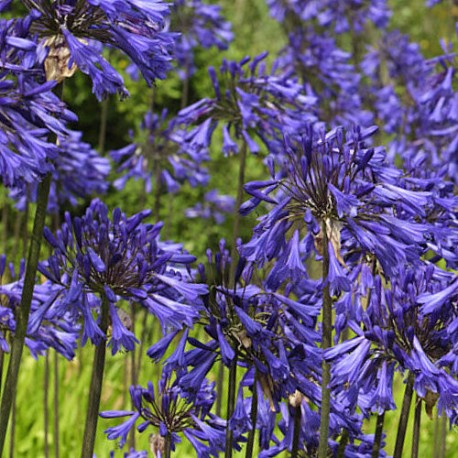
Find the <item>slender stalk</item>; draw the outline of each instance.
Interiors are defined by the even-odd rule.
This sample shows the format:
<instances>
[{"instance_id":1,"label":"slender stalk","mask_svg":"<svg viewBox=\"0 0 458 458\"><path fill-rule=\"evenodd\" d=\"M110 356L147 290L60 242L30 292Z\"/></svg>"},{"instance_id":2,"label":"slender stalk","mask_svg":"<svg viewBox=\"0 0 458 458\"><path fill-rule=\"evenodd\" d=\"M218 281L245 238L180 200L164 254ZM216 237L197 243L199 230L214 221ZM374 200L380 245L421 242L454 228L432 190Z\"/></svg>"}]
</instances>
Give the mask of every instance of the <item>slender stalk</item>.
<instances>
[{"instance_id":1,"label":"slender stalk","mask_svg":"<svg viewBox=\"0 0 458 458\"><path fill-rule=\"evenodd\" d=\"M402 453L404 444L411 404L413 392L414 376L413 372L409 372L401 411L397 435L396 440L395 448L393 458L402 458Z\"/></svg>"},{"instance_id":2,"label":"slender stalk","mask_svg":"<svg viewBox=\"0 0 458 458\"><path fill-rule=\"evenodd\" d=\"M440 445L440 424L437 407L435 410L434 425L434 434L433 445L434 443L433 450L433 457L431 458L439 458Z\"/></svg>"},{"instance_id":3,"label":"slender stalk","mask_svg":"<svg viewBox=\"0 0 458 458\"><path fill-rule=\"evenodd\" d=\"M376 427L374 442L372 450L372 454L371 457L374 458L378 458L380 453L382 436L383 436L383 431L385 415L385 411L377 416Z\"/></svg>"},{"instance_id":4,"label":"slender stalk","mask_svg":"<svg viewBox=\"0 0 458 458\"><path fill-rule=\"evenodd\" d=\"M48 397L49 389L49 350L46 354L45 359L44 384L44 453L46 458L49 458L49 395Z\"/></svg>"},{"instance_id":5,"label":"slender stalk","mask_svg":"<svg viewBox=\"0 0 458 458\"><path fill-rule=\"evenodd\" d=\"M291 458L298 458L299 454L300 431L301 427L301 418L302 414L301 409L301 402L294 409L294 423L293 440L291 454Z\"/></svg>"},{"instance_id":6,"label":"slender stalk","mask_svg":"<svg viewBox=\"0 0 458 458\"><path fill-rule=\"evenodd\" d=\"M443 411L441 418L441 434L440 439L441 437L440 448L440 458L445 458L446 456L446 447L447 427L447 415Z\"/></svg>"},{"instance_id":7,"label":"slender stalk","mask_svg":"<svg viewBox=\"0 0 458 458\"><path fill-rule=\"evenodd\" d=\"M419 449L420 433L421 416L422 408L422 401L418 394L416 396L416 402L414 420L413 436L412 443L412 449L411 458L418 458Z\"/></svg>"},{"instance_id":8,"label":"slender stalk","mask_svg":"<svg viewBox=\"0 0 458 458\"><path fill-rule=\"evenodd\" d=\"M225 458L232 458L233 443L233 431L229 424L235 409L236 391L236 385L237 363L237 355L236 355L229 369L229 384L228 388L227 411L226 417L227 421L226 434L225 454Z\"/></svg>"},{"instance_id":9,"label":"slender stalk","mask_svg":"<svg viewBox=\"0 0 458 458\"><path fill-rule=\"evenodd\" d=\"M105 340L95 347L95 352L94 356L93 367L89 397L88 408L84 433L81 458L92 458L94 449L101 395L104 370L105 363L106 349ZM107 334L109 315L109 304L107 299L104 295L102 298L101 311L100 328L103 334Z\"/></svg>"},{"instance_id":10,"label":"slender stalk","mask_svg":"<svg viewBox=\"0 0 458 458\"><path fill-rule=\"evenodd\" d=\"M216 390L217 394L215 410L216 411L216 415L220 417L221 416L224 387L224 364L221 362L218 368L218 371L216 383Z\"/></svg>"},{"instance_id":11,"label":"slender stalk","mask_svg":"<svg viewBox=\"0 0 458 458\"><path fill-rule=\"evenodd\" d=\"M1 394L2 387L3 375L4 359L5 354L3 350L0 349L0 392Z\"/></svg>"},{"instance_id":12,"label":"slender stalk","mask_svg":"<svg viewBox=\"0 0 458 458\"><path fill-rule=\"evenodd\" d=\"M15 458L15 439L16 435L15 432L16 432L15 428L16 422L17 407L16 396L13 400L12 409L12 419L10 435L10 439L9 456L11 458Z\"/></svg>"},{"instance_id":13,"label":"slender stalk","mask_svg":"<svg viewBox=\"0 0 458 458\"><path fill-rule=\"evenodd\" d=\"M54 351L54 388L53 399L54 421L54 458L59 458L60 453L59 434L59 380L59 356L57 352L58 351Z\"/></svg>"},{"instance_id":14,"label":"slender stalk","mask_svg":"<svg viewBox=\"0 0 458 458\"><path fill-rule=\"evenodd\" d=\"M169 434L167 434L166 438L165 436L164 454L164 458L171 458L171 435Z\"/></svg>"},{"instance_id":15,"label":"slender stalk","mask_svg":"<svg viewBox=\"0 0 458 458\"><path fill-rule=\"evenodd\" d=\"M245 458L252 458L253 456L254 447L256 432L256 427L258 408L258 395L257 384L258 374L256 368L255 370L253 388L252 400L251 405L250 417L252 428L249 433L246 451ZM219 366L223 368L223 365Z\"/></svg>"},{"instance_id":16,"label":"slender stalk","mask_svg":"<svg viewBox=\"0 0 458 458\"><path fill-rule=\"evenodd\" d=\"M243 188L245 180L246 159L247 153L247 145L245 139L242 143L239 154L239 171L237 193L234 214L234 218L233 233L231 251L231 260L229 276L229 286L235 290L236 286L236 281L235 277L238 259L237 244L237 240L239 236L241 216L239 211L243 198ZM218 370L217 381L217 395L216 410L217 416L221 414L222 396L224 389L224 368L222 362ZM233 364L230 369L229 378L232 379L232 370L237 371ZM228 396L228 404L235 401L231 401L230 396ZM232 388L236 387L229 387L229 392ZM226 442L226 449L228 445Z\"/></svg>"},{"instance_id":17,"label":"slender stalk","mask_svg":"<svg viewBox=\"0 0 458 458\"><path fill-rule=\"evenodd\" d=\"M326 222L323 221L321 227L323 247L323 252L322 281L324 282L323 295L322 335L322 350L332 347L332 298L330 294L329 284L327 280L329 271L329 264L330 262L328 248L328 237L327 233ZM320 435L318 453L318 458L326 458L328 450L328 441L331 403L331 394L329 386L331 375L331 368L329 363L323 359L322 366L322 379L321 390L322 394L320 424Z\"/></svg>"},{"instance_id":18,"label":"slender stalk","mask_svg":"<svg viewBox=\"0 0 458 458\"><path fill-rule=\"evenodd\" d=\"M337 458L344 458L345 456L345 452L349 439L349 435L347 430L343 430L340 441L337 453Z\"/></svg>"},{"instance_id":19,"label":"slender stalk","mask_svg":"<svg viewBox=\"0 0 458 458\"><path fill-rule=\"evenodd\" d=\"M48 173L38 187L37 205L31 240L30 241L29 250L21 301L21 307L19 307L17 315L16 331L13 337L12 347L8 369L0 407L0 457L3 452L8 424L12 406L16 393L19 371L23 350L34 287L42 239L43 230L46 217L46 212L51 181L51 174Z\"/></svg>"}]
</instances>

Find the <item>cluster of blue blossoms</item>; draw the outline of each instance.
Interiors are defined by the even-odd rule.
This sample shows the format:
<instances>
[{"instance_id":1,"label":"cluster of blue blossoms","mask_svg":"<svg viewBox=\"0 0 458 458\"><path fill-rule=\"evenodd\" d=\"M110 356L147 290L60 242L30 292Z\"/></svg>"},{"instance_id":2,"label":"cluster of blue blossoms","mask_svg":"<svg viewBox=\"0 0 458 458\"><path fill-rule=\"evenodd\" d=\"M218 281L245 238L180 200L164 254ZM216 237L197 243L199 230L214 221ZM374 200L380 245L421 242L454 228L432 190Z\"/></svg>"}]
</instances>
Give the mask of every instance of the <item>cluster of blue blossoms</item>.
<instances>
[{"instance_id":1,"label":"cluster of blue blossoms","mask_svg":"<svg viewBox=\"0 0 458 458\"><path fill-rule=\"evenodd\" d=\"M43 230L49 254L38 263L24 343L36 359L52 348L70 361L79 346L110 347L112 353L133 352L141 340L132 322L135 308L154 317L163 335L146 350L146 357L162 366L159 381L130 387L131 409L100 412L102 419L125 419L104 432L123 449L133 431L151 431L150 444L154 456L169 458L185 439L201 458L246 449L246 456L273 457L286 451L294 457L385 457L383 424L384 412L395 410L394 385L399 379L405 381L407 410L414 392L418 403L447 417L452 425L458 423L458 238L456 185L458 181L458 101L455 52L444 42L442 55L428 60L408 37L389 28L391 13L385 0L265 0L271 14L284 31L288 42L269 66L266 53L208 67L208 83L215 95L185 103L179 110L148 111L130 144L109 154L118 167L110 184L110 159L103 157L70 126L78 120L61 98L63 81L80 71L88 76L99 101L111 94L129 96L123 77L106 59L118 50L129 60L128 75L143 78L150 86L173 70L186 82L196 71L195 49L226 49L234 36L219 7L196 0L178 0L172 6L159 0L23 0L24 17L14 18L12 0L0 0L0 11L12 19L0 19L0 178L21 212L40 199L40 181L51 176L48 212L63 215L61 223ZM124 188L131 179L144 181L144 194L176 194L186 185L205 188L211 180L209 169L216 151L222 151L221 160L240 159L238 199L208 189L202 202L186 210L187 218L212 218L220 225L235 211L234 238L208 249L201 263L179 243L160 239L164 224L146 208L130 217L117 208L111 211L100 198L93 199L84 212L60 211L78 206L85 198ZM8 354L14 345L26 281L24 260L17 269L2 256L0 260L0 351ZM240 239L239 218L254 213L258 219L249 240ZM245 180L247 152L264 173L262 179ZM395 456L402 457L404 416L400 420ZM377 415L377 432L368 435L365 420ZM365 42L366 29L377 30L378 43ZM131 449L124 457L145 458L148 452Z\"/></svg>"}]
</instances>

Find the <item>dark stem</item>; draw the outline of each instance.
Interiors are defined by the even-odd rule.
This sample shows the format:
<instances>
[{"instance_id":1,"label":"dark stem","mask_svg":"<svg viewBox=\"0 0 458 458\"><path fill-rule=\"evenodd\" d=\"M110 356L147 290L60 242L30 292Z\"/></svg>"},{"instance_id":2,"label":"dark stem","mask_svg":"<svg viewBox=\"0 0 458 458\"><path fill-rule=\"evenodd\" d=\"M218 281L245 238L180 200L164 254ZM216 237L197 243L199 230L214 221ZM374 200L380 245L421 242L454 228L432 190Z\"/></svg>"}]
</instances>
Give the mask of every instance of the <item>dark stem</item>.
<instances>
[{"instance_id":1,"label":"dark stem","mask_svg":"<svg viewBox=\"0 0 458 458\"><path fill-rule=\"evenodd\" d=\"M299 454L300 431L301 429L301 419L302 415L301 408L301 402L294 409L294 423L293 440L291 454L291 458L298 458Z\"/></svg>"},{"instance_id":2,"label":"dark stem","mask_svg":"<svg viewBox=\"0 0 458 458\"><path fill-rule=\"evenodd\" d=\"M95 348L93 367L89 397L88 408L84 433L81 458L92 458L94 449L101 395L105 362L106 350L106 344L104 339ZM100 326L100 329L105 336L107 333L109 317L109 303L106 297L102 296Z\"/></svg>"},{"instance_id":3,"label":"dark stem","mask_svg":"<svg viewBox=\"0 0 458 458\"><path fill-rule=\"evenodd\" d=\"M46 458L50 457L49 456L49 406L48 408L49 400L48 394L49 390L49 350L46 354L45 359L44 384L44 453Z\"/></svg>"},{"instance_id":4,"label":"dark stem","mask_svg":"<svg viewBox=\"0 0 458 458\"><path fill-rule=\"evenodd\" d=\"M171 458L171 435L169 434L167 434L165 438L164 454L164 458Z\"/></svg>"},{"instance_id":5,"label":"dark stem","mask_svg":"<svg viewBox=\"0 0 458 458\"><path fill-rule=\"evenodd\" d=\"M256 432L256 427L258 408L258 395L257 384L258 374L256 368L255 370L253 388L251 408L250 417L252 428L249 433L246 451L245 458L252 458L253 456L254 447ZM219 366L223 368L223 365Z\"/></svg>"},{"instance_id":6,"label":"dark stem","mask_svg":"<svg viewBox=\"0 0 458 458\"><path fill-rule=\"evenodd\" d=\"M418 394L416 396L416 402L414 420L413 436L412 443L412 451L411 458L418 458L419 449L420 433L421 416L422 406L422 401Z\"/></svg>"},{"instance_id":7,"label":"dark stem","mask_svg":"<svg viewBox=\"0 0 458 458\"><path fill-rule=\"evenodd\" d=\"M54 421L54 458L59 458L60 453L59 434L59 380L59 356L56 350L54 353L54 391L53 395Z\"/></svg>"},{"instance_id":8,"label":"dark stem","mask_svg":"<svg viewBox=\"0 0 458 458\"><path fill-rule=\"evenodd\" d=\"M218 367L218 371L216 383L216 390L217 394L216 403L216 414L219 418L221 416L224 387L224 365L221 361Z\"/></svg>"},{"instance_id":9,"label":"dark stem","mask_svg":"<svg viewBox=\"0 0 458 458\"><path fill-rule=\"evenodd\" d=\"M323 249L322 281L324 282L323 295L322 333L322 350L332 347L332 306L333 304L328 282L329 264L330 262L328 248L328 237L327 232L326 223L323 219L321 226ZM322 377L321 390L322 394L320 424L320 434L318 454L318 458L326 458L328 450L328 441L331 403L331 394L329 386L331 375L331 368L329 363L323 358L322 365Z\"/></svg>"},{"instance_id":10,"label":"dark stem","mask_svg":"<svg viewBox=\"0 0 458 458\"><path fill-rule=\"evenodd\" d=\"M236 385L237 363L237 354L233 360L229 369L229 384L228 388L227 411L226 416L227 422L226 433L225 458L232 458L233 443L233 431L229 424L231 418L235 409L236 394Z\"/></svg>"},{"instance_id":11,"label":"dark stem","mask_svg":"<svg viewBox=\"0 0 458 458\"><path fill-rule=\"evenodd\" d=\"M19 371L27 329L28 321L35 283L37 268L41 246L43 230L45 222L49 192L52 176L48 173L38 187L37 203L35 216L30 244L21 300L21 305L18 309L16 327L16 331L13 337L10 359L0 408L0 457L3 452L8 424L12 406L16 393Z\"/></svg>"},{"instance_id":12,"label":"dark stem","mask_svg":"<svg viewBox=\"0 0 458 458\"><path fill-rule=\"evenodd\" d=\"M371 458L379 458L380 451L381 447L381 442L383 434L384 420L385 416L385 412L377 415L375 435Z\"/></svg>"},{"instance_id":13,"label":"dark stem","mask_svg":"<svg viewBox=\"0 0 458 458\"><path fill-rule=\"evenodd\" d=\"M345 456L345 452L349 439L349 435L347 430L343 430L340 441L337 453L337 458L344 458Z\"/></svg>"},{"instance_id":14,"label":"dark stem","mask_svg":"<svg viewBox=\"0 0 458 458\"><path fill-rule=\"evenodd\" d=\"M414 376L413 372L409 372L407 381L405 391L400 417L395 447L393 458L402 458L402 453L404 444L411 404L413 392Z\"/></svg>"}]
</instances>

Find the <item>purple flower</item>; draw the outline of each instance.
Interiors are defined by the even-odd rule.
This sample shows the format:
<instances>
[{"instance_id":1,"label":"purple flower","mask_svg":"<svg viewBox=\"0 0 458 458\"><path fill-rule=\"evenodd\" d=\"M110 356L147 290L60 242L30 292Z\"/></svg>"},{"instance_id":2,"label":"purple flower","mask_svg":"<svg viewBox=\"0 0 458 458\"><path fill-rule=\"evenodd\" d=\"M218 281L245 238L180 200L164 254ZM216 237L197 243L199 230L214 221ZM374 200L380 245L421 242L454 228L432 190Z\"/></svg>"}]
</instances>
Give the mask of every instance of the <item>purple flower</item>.
<instances>
[{"instance_id":1,"label":"purple flower","mask_svg":"<svg viewBox=\"0 0 458 458\"><path fill-rule=\"evenodd\" d=\"M99 99L110 93L118 92L122 95L127 95L122 78L101 55L101 44L122 50L139 68L148 84L152 84L156 78L164 79L170 66L174 44L174 34L163 32L165 18L168 13L168 5L160 1L146 2L131 0L120 2L109 0L91 0L76 3L70 0L50 3L43 0L37 1L25 0L24 4L30 11L35 10L39 12L32 25L32 31L38 35L41 45L48 48L48 54L45 61L47 79L61 82L64 78L72 76L78 68L91 77L93 84L93 91Z\"/></svg>"},{"instance_id":2,"label":"purple flower","mask_svg":"<svg viewBox=\"0 0 458 458\"><path fill-rule=\"evenodd\" d=\"M101 297L110 302L111 342L114 354L121 347L132 350L136 339L128 328L128 320L122 318L127 314L114 306L121 298L141 305L157 316L163 328L181 328L185 325L192 326L193 321L199 316L199 296L208 292L205 285L190 283L191 279L186 268L195 258L183 252L179 245L168 245L158 241L162 224L151 225L142 222L150 213L145 211L128 218L118 209L114 209L111 220L108 215L108 208L98 200L94 200L82 218L72 218L66 213L65 222L54 237L48 229L45 234L55 253L40 268L41 272L62 287L58 302L62 313L69 311L83 318L85 338L89 338L96 343L105 338L92 318L93 309L99 309Z\"/></svg>"}]
</instances>

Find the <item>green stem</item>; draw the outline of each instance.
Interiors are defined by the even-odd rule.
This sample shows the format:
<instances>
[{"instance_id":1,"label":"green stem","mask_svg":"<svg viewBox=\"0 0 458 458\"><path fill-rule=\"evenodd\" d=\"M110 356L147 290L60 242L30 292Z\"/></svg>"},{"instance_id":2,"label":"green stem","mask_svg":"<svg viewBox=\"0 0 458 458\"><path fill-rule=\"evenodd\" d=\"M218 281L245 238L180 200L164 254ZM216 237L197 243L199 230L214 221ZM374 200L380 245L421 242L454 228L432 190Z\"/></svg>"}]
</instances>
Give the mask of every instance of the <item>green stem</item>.
<instances>
[{"instance_id":1,"label":"green stem","mask_svg":"<svg viewBox=\"0 0 458 458\"><path fill-rule=\"evenodd\" d=\"M252 428L249 433L246 451L245 458L252 458L253 456L254 447L256 432L256 427L258 407L258 399L257 382L258 374L256 368L255 370L253 388L252 400L251 405L250 417ZM219 366L223 368L223 365Z\"/></svg>"},{"instance_id":2,"label":"green stem","mask_svg":"<svg viewBox=\"0 0 458 458\"><path fill-rule=\"evenodd\" d=\"M294 408L294 423L293 440L291 454L291 458L298 458L299 454L300 431L301 429L301 418L302 414L301 409L301 402Z\"/></svg>"},{"instance_id":3,"label":"green stem","mask_svg":"<svg viewBox=\"0 0 458 458\"><path fill-rule=\"evenodd\" d=\"M17 316L16 331L13 337L10 359L8 367L5 385L3 392L0 409L0 456L2 455L5 443L8 424L12 406L16 393L20 366L27 329L28 322L35 283L37 269L41 246L43 230L45 222L49 192L52 176L48 173L38 187L37 203L32 235L30 242L28 256L21 301L21 305L18 310Z\"/></svg>"},{"instance_id":4,"label":"green stem","mask_svg":"<svg viewBox=\"0 0 458 458\"><path fill-rule=\"evenodd\" d=\"M372 458L379 458L380 451L381 447L381 442L383 434L384 421L385 415L385 411L377 416L376 427L374 442L372 450Z\"/></svg>"},{"instance_id":5,"label":"green stem","mask_svg":"<svg viewBox=\"0 0 458 458\"><path fill-rule=\"evenodd\" d=\"M333 303L328 283L329 265L330 262L328 248L328 237L327 232L326 223L324 219L321 226L323 249L322 281L324 282L323 295L322 335L322 350L332 347L332 307ZM331 394L329 386L331 375L331 368L329 363L323 358L322 365L322 377L321 390L322 394L320 424L320 435L318 453L318 458L326 458L328 451L328 441L331 403Z\"/></svg>"},{"instance_id":6,"label":"green stem","mask_svg":"<svg viewBox=\"0 0 458 458\"><path fill-rule=\"evenodd\" d=\"M448 430L447 423L447 416L445 412L445 411L442 412L441 421L441 434L440 439L441 437L440 446L440 458L445 458L446 456L446 446L447 428Z\"/></svg>"},{"instance_id":7,"label":"green stem","mask_svg":"<svg viewBox=\"0 0 458 458\"><path fill-rule=\"evenodd\" d=\"M16 423L17 407L17 401L16 396L13 400L12 409L12 419L10 437L9 457L11 458L15 458L15 442L16 432L15 427Z\"/></svg>"},{"instance_id":8,"label":"green stem","mask_svg":"<svg viewBox=\"0 0 458 458\"><path fill-rule=\"evenodd\" d=\"M416 402L414 420L414 424L412 444L412 449L411 458L418 458L419 449L420 433L421 417L422 405L422 401L418 394L416 396Z\"/></svg>"},{"instance_id":9,"label":"green stem","mask_svg":"<svg viewBox=\"0 0 458 458\"><path fill-rule=\"evenodd\" d=\"M411 404L413 392L414 376L413 372L409 372L407 381L405 391L400 417L395 447L393 458L402 458L402 453L404 444Z\"/></svg>"},{"instance_id":10,"label":"green stem","mask_svg":"<svg viewBox=\"0 0 458 458\"><path fill-rule=\"evenodd\" d=\"M49 391L49 350L46 354L45 359L44 384L44 453L46 458L50 457L49 456L49 407L48 409L49 401L48 393Z\"/></svg>"},{"instance_id":11,"label":"green stem","mask_svg":"<svg viewBox=\"0 0 458 458\"><path fill-rule=\"evenodd\" d=\"M231 427L230 429L229 423L235 409L236 394L236 385L237 363L237 356L235 356L233 360L229 369L229 384L228 388L227 411L226 416L227 422L226 433L225 458L232 458L233 443L233 431Z\"/></svg>"},{"instance_id":12,"label":"green stem","mask_svg":"<svg viewBox=\"0 0 458 458\"><path fill-rule=\"evenodd\" d=\"M440 424L439 420L438 411L439 410L435 409L434 424L434 434L433 445L434 443L433 450L433 457L431 458L439 458L440 440Z\"/></svg>"},{"instance_id":13,"label":"green stem","mask_svg":"<svg viewBox=\"0 0 458 458\"><path fill-rule=\"evenodd\" d=\"M106 344L104 340L95 347L95 352L93 364L93 368L89 396L88 408L84 433L81 458L92 458L94 449L101 395L105 362L106 350ZM107 333L109 318L109 303L106 297L102 296L100 328L105 336Z\"/></svg>"},{"instance_id":14,"label":"green stem","mask_svg":"<svg viewBox=\"0 0 458 458\"><path fill-rule=\"evenodd\" d=\"M54 351L54 391L53 395L54 419L54 458L59 458L60 453L59 434L59 381L59 357L57 351Z\"/></svg>"}]
</instances>

